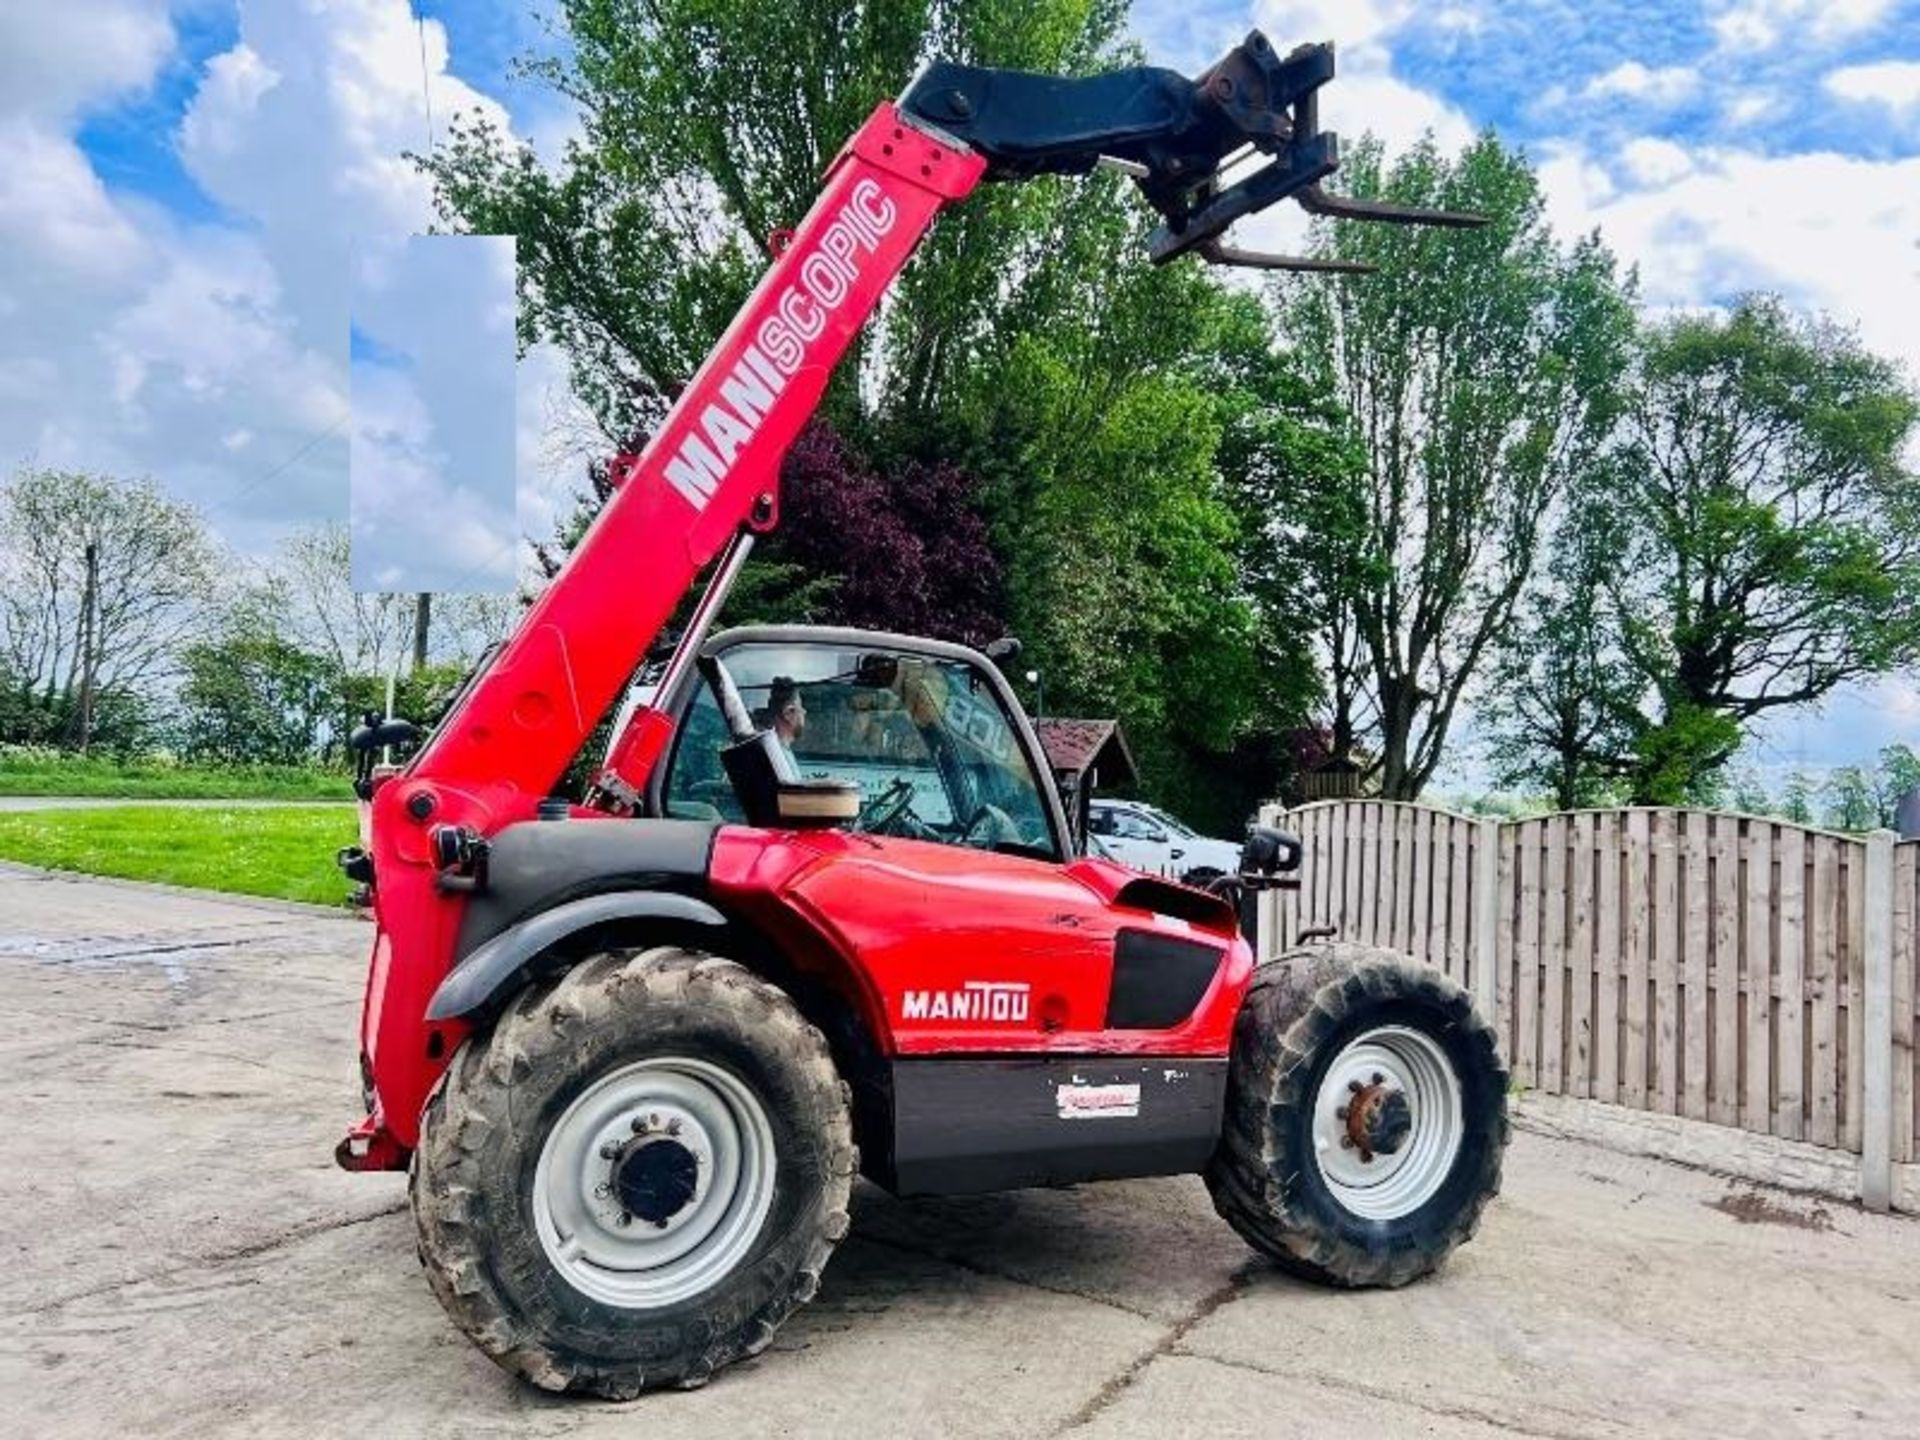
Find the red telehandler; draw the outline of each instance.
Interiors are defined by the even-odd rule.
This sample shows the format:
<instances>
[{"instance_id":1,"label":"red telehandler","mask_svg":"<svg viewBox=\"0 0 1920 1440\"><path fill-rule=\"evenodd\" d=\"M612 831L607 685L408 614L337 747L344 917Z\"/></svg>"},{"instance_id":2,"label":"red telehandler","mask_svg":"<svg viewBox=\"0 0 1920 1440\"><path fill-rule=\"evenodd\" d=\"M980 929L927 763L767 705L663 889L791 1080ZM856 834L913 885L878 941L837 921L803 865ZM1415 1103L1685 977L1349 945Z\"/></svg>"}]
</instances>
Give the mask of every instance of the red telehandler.
<instances>
[{"instance_id":1,"label":"red telehandler","mask_svg":"<svg viewBox=\"0 0 1920 1440\"><path fill-rule=\"evenodd\" d=\"M1397 1286L1430 1271L1471 1234L1500 1177L1507 1081L1492 1032L1459 987L1411 957L1332 944L1256 964L1227 902L1081 853L1026 717L994 664L967 648L896 635L792 627L710 632L752 542L777 524L779 460L820 400L831 370L937 215L982 182L1122 168L1162 218L1150 255L1277 268L1354 268L1242 251L1221 239L1231 222L1290 197L1321 216L1461 225L1475 217L1359 203L1320 188L1337 166L1336 137L1318 130L1315 95L1334 73L1330 45L1277 54L1257 31L1196 80L1149 67L1072 79L934 63L863 125L830 166L822 194L559 574L398 774L361 774L371 841L340 857L377 912L360 1042L367 1111L336 1152L348 1170L409 1170L420 1253L433 1288L457 1325L497 1362L541 1387L623 1397L662 1385L690 1386L763 1347L813 1293L848 1220L856 1172L904 1196L1201 1172L1226 1222L1286 1270L1344 1286ZM706 570L712 575L647 701L623 711L603 769L578 805L551 795L686 593ZM1256 829L1241 861L1248 886L1289 884L1301 861L1296 840ZM358 735L367 762L402 726Z\"/></svg>"}]
</instances>

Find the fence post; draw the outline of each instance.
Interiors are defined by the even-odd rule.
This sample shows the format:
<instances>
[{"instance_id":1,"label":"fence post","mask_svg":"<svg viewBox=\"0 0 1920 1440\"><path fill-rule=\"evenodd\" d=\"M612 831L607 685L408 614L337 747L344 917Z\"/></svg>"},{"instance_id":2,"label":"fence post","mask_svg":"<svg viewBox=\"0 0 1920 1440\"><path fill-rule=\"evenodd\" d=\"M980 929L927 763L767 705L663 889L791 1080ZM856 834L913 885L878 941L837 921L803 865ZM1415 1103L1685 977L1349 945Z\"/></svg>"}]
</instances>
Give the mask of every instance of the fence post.
<instances>
[{"instance_id":1,"label":"fence post","mask_svg":"<svg viewBox=\"0 0 1920 1440\"><path fill-rule=\"evenodd\" d=\"M1277 890L1269 889L1259 893L1256 900L1256 917L1255 964L1279 952L1279 899ZM1261 827L1277 828L1285 810L1275 803L1260 807L1256 821Z\"/></svg>"},{"instance_id":2,"label":"fence post","mask_svg":"<svg viewBox=\"0 0 1920 1440\"><path fill-rule=\"evenodd\" d=\"M1862 1119L1861 1200L1866 1209L1885 1212L1890 1208L1893 1075L1892 999L1893 995L1893 882L1895 833L1877 829L1866 838L1864 941L1864 1003L1860 1106Z\"/></svg>"},{"instance_id":3,"label":"fence post","mask_svg":"<svg viewBox=\"0 0 1920 1440\"><path fill-rule=\"evenodd\" d=\"M1479 820L1473 883L1473 918L1474 952L1471 980L1474 999L1482 1018L1490 1024L1498 1024L1497 932L1499 921L1499 821L1491 818Z\"/></svg>"}]
</instances>

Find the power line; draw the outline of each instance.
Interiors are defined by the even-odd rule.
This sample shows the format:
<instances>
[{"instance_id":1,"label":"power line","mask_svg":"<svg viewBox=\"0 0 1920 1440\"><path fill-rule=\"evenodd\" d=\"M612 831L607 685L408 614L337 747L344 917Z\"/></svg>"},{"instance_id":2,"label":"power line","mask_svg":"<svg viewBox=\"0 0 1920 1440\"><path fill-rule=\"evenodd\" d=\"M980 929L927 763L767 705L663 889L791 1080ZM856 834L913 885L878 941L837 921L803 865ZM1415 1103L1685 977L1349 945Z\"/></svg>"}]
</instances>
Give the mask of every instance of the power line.
<instances>
[{"instance_id":1,"label":"power line","mask_svg":"<svg viewBox=\"0 0 1920 1440\"><path fill-rule=\"evenodd\" d=\"M423 90L423 102L425 109L427 136L427 149L430 157L434 147L434 137L424 25L426 18L422 15L416 15Z\"/></svg>"}]
</instances>

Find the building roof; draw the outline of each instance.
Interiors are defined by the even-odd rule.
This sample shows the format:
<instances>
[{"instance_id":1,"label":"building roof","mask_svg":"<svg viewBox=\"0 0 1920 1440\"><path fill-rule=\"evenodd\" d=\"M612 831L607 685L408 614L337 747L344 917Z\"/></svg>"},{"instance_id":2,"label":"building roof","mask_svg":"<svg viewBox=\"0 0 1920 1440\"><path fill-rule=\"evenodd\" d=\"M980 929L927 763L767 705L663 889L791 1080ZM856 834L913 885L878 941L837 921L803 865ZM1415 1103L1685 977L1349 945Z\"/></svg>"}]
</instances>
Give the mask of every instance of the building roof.
<instances>
[{"instance_id":1,"label":"building roof","mask_svg":"<svg viewBox=\"0 0 1920 1440\"><path fill-rule=\"evenodd\" d=\"M1118 722L1110 719L1081 719L1049 717L1033 721L1035 729L1050 766L1057 775L1082 777L1091 769L1097 769L1102 787L1137 783L1139 774Z\"/></svg>"}]
</instances>

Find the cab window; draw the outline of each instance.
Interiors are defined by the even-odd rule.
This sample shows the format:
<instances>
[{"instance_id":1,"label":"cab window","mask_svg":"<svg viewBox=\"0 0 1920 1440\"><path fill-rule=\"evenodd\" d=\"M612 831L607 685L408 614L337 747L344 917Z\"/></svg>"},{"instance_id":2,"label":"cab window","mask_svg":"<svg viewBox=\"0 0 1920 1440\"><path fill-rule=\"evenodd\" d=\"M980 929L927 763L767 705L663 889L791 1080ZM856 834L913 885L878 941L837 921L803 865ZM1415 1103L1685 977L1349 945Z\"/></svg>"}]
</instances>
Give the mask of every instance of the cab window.
<instances>
[{"instance_id":1,"label":"cab window","mask_svg":"<svg viewBox=\"0 0 1920 1440\"><path fill-rule=\"evenodd\" d=\"M987 677L964 662L900 652L811 645L742 645L727 652L724 661L759 727L773 731L804 776L852 781L860 789L863 809L851 828L943 843L1060 858L1045 801L1016 728ZM684 717L662 791L667 815L741 822L744 817L719 759L728 737L717 703L702 684Z\"/></svg>"}]
</instances>

